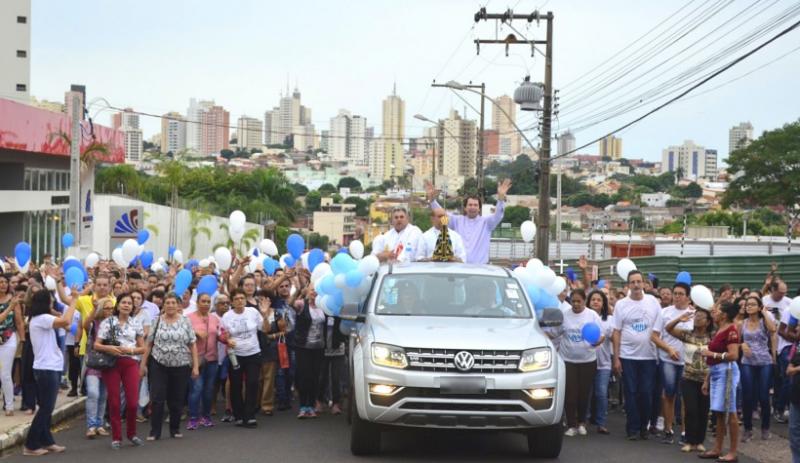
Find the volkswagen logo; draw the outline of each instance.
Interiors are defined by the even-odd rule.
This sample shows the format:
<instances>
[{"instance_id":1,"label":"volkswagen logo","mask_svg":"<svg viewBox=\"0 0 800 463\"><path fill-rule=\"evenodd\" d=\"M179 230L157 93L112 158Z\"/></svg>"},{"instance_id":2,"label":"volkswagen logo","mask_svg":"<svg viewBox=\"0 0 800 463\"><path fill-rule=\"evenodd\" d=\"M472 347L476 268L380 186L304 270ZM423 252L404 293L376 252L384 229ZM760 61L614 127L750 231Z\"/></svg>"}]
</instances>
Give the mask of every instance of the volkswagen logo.
<instances>
[{"instance_id":1,"label":"volkswagen logo","mask_svg":"<svg viewBox=\"0 0 800 463\"><path fill-rule=\"evenodd\" d=\"M459 371L466 372L472 369L475 363L474 356L469 352L465 351L461 351L455 354L454 361L455 366Z\"/></svg>"}]
</instances>

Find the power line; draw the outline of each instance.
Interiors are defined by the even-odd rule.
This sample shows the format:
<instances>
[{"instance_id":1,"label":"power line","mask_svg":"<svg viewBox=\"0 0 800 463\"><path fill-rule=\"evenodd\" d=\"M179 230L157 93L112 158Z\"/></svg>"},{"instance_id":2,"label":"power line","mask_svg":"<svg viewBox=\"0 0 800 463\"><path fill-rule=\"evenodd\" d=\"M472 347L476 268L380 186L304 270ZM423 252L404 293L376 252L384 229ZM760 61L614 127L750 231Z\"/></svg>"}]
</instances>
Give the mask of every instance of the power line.
<instances>
[{"instance_id":1,"label":"power line","mask_svg":"<svg viewBox=\"0 0 800 463\"><path fill-rule=\"evenodd\" d=\"M651 110L639 117L608 133L588 143L567 152L551 158L553 160L568 156L575 153L580 150L590 146L637 123L669 105L679 100L701 86L727 71L767 46L781 37L796 29L800 26L800 21L797 21L765 42L737 58L675 97Z\"/></svg>"}]
</instances>

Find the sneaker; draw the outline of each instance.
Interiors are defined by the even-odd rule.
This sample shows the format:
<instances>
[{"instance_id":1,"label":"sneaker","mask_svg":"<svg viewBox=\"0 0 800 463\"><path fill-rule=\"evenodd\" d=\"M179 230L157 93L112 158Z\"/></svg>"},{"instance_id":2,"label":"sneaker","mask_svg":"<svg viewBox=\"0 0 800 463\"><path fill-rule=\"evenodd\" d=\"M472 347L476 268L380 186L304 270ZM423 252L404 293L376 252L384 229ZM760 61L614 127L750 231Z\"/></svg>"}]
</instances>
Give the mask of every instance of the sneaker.
<instances>
[{"instance_id":1,"label":"sneaker","mask_svg":"<svg viewBox=\"0 0 800 463\"><path fill-rule=\"evenodd\" d=\"M661 441L664 444L673 444L674 442L674 433L670 432L666 432L663 437Z\"/></svg>"},{"instance_id":2,"label":"sneaker","mask_svg":"<svg viewBox=\"0 0 800 463\"><path fill-rule=\"evenodd\" d=\"M226 410L226 411L222 419L221 418L221 422L228 423L233 422L234 420L234 418L229 410Z\"/></svg>"},{"instance_id":3,"label":"sneaker","mask_svg":"<svg viewBox=\"0 0 800 463\"><path fill-rule=\"evenodd\" d=\"M577 431L578 435L582 436L586 436L588 434L586 429L584 425L579 425L577 429Z\"/></svg>"},{"instance_id":4,"label":"sneaker","mask_svg":"<svg viewBox=\"0 0 800 463\"><path fill-rule=\"evenodd\" d=\"M605 435L609 435L610 433L608 429L604 427L601 426L597 428L597 433L600 434Z\"/></svg>"},{"instance_id":5,"label":"sneaker","mask_svg":"<svg viewBox=\"0 0 800 463\"><path fill-rule=\"evenodd\" d=\"M96 434L100 436L109 436L109 434L103 426L96 428Z\"/></svg>"},{"instance_id":6,"label":"sneaker","mask_svg":"<svg viewBox=\"0 0 800 463\"><path fill-rule=\"evenodd\" d=\"M45 447L45 449L52 453L62 453L66 451L66 447L55 444Z\"/></svg>"},{"instance_id":7,"label":"sneaker","mask_svg":"<svg viewBox=\"0 0 800 463\"><path fill-rule=\"evenodd\" d=\"M133 436L135 437L130 438L130 442L135 446L139 447L144 445L144 442L137 436Z\"/></svg>"},{"instance_id":8,"label":"sneaker","mask_svg":"<svg viewBox=\"0 0 800 463\"><path fill-rule=\"evenodd\" d=\"M786 418L784 418L784 413L776 412L774 414L774 418L777 423L785 424L789 420Z\"/></svg>"},{"instance_id":9,"label":"sneaker","mask_svg":"<svg viewBox=\"0 0 800 463\"><path fill-rule=\"evenodd\" d=\"M748 431L746 430L742 433L741 437L741 441L742 443L746 443L751 441L753 436L752 435L752 431Z\"/></svg>"},{"instance_id":10,"label":"sneaker","mask_svg":"<svg viewBox=\"0 0 800 463\"><path fill-rule=\"evenodd\" d=\"M635 434L628 434L627 436L627 440L630 441L635 441L639 439L639 436Z\"/></svg>"},{"instance_id":11,"label":"sneaker","mask_svg":"<svg viewBox=\"0 0 800 463\"><path fill-rule=\"evenodd\" d=\"M86 434L86 438L89 439L94 439L97 435L96 429L94 428L88 428Z\"/></svg>"},{"instance_id":12,"label":"sneaker","mask_svg":"<svg viewBox=\"0 0 800 463\"><path fill-rule=\"evenodd\" d=\"M188 422L186 428L188 430L196 430L198 427L198 420L194 418L190 418Z\"/></svg>"},{"instance_id":13,"label":"sneaker","mask_svg":"<svg viewBox=\"0 0 800 463\"><path fill-rule=\"evenodd\" d=\"M147 422L147 418L142 415L137 415L136 421L138 422L136 423L143 423Z\"/></svg>"},{"instance_id":14,"label":"sneaker","mask_svg":"<svg viewBox=\"0 0 800 463\"><path fill-rule=\"evenodd\" d=\"M249 428L255 428L258 426L258 422L254 419L249 419L251 420L246 421L244 425L244 427Z\"/></svg>"},{"instance_id":15,"label":"sneaker","mask_svg":"<svg viewBox=\"0 0 800 463\"><path fill-rule=\"evenodd\" d=\"M77 390L73 389L72 389L67 393L67 397L77 397L78 394Z\"/></svg>"},{"instance_id":16,"label":"sneaker","mask_svg":"<svg viewBox=\"0 0 800 463\"><path fill-rule=\"evenodd\" d=\"M331 407L330 412L333 415L341 415L342 413L342 411L339 405L337 404L335 404Z\"/></svg>"},{"instance_id":17,"label":"sneaker","mask_svg":"<svg viewBox=\"0 0 800 463\"><path fill-rule=\"evenodd\" d=\"M200 421L200 425L203 427L209 428L214 426L214 424L211 418L209 417L202 417Z\"/></svg>"},{"instance_id":18,"label":"sneaker","mask_svg":"<svg viewBox=\"0 0 800 463\"><path fill-rule=\"evenodd\" d=\"M646 431L641 431L639 438L642 440L647 440L649 439L648 432Z\"/></svg>"},{"instance_id":19,"label":"sneaker","mask_svg":"<svg viewBox=\"0 0 800 463\"><path fill-rule=\"evenodd\" d=\"M238 427L243 427L244 425L244 420L240 419L234 421L234 425Z\"/></svg>"},{"instance_id":20,"label":"sneaker","mask_svg":"<svg viewBox=\"0 0 800 463\"><path fill-rule=\"evenodd\" d=\"M770 440L772 436L771 437L771 432L768 430L762 430L761 433L761 439L764 440Z\"/></svg>"},{"instance_id":21,"label":"sneaker","mask_svg":"<svg viewBox=\"0 0 800 463\"><path fill-rule=\"evenodd\" d=\"M657 420L655 428L659 431L663 431L665 427L664 424L665 424L664 419L663 417L659 416Z\"/></svg>"},{"instance_id":22,"label":"sneaker","mask_svg":"<svg viewBox=\"0 0 800 463\"><path fill-rule=\"evenodd\" d=\"M112 450L119 450L121 447L121 442L119 441L113 441L112 440L111 445Z\"/></svg>"},{"instance_id":23,"label":"sneaker","mask_svg":"<svg viewBox=\"0 0 800 463\"><path fill-rule=\"evenodd\" d=\"M316 412L314 408L309 408L307 411L307 417L310 418L316 418L318 417L318 413Z\"/></svg>"},{"instance_id":24,"label":"sneaker","mask_svg":"<svg viewBox=\"0 0 800 463\"><path fill-rule=\"evenodd\" d=\"M41 448L34 450L30 450L26 447L23 447L23 455L26 456L40 456L45 455L49 453L45 448Z\"/></svg>"},{"instance_id":25,"label":"sneaker","mask_svg":"<svg viewBox=\"0 0 800 463\"><path fill-rule=\"evenodd\" d=\"M572 437L576 436L578 432L576 428L568 428L566 432L565 430L564 436L571 437Z\"/></svg>"},{"instance_id":26,"label":"sneaker","mask_svg":"<svg viewBox=\"0 0 800 463\"><path fill-rule=\"evenodd\" d=\"M687 444L686 437L685 433L682 432L679 439L679 444L683 445L686 444Z\"/></svg>"}]
</instances>

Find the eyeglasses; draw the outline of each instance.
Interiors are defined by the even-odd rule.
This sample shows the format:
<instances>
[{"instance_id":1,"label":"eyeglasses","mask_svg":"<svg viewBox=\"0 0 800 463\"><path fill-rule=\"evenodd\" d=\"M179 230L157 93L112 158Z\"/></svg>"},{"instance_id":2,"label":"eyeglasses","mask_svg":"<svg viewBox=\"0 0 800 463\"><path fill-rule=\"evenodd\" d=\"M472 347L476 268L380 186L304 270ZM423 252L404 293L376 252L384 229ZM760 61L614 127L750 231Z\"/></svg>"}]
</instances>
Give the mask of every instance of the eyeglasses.
<instances>
[{"instance_id":1,"label":"eyeglasses","mask_svg":"<svg viewBox=\"0 0 800 463\"><path fill-rule=\"evenodd\" d=\"M229 301L217 301L216 304L219 305L225 305L229 304Z\"/></svg>"}]
</instances>

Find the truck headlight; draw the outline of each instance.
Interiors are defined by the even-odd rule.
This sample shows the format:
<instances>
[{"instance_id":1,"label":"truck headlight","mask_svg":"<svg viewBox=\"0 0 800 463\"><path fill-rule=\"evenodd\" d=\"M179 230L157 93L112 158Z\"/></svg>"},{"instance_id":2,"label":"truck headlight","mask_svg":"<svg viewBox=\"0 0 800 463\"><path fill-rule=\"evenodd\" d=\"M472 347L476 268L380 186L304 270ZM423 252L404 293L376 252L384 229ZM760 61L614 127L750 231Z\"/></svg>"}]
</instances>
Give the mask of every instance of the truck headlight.
<instances>
[{"instance_id":1,"label":"truck headlight","mask_svg":"<svg viewBox=\"0 0 800 463\"><path fill-rule=\"evenodd\" d=\"M548 369L551 365L552 357L551 350L547 347L530 349L523 352L519 364L519 370L523 372L530 372Z\"/></svg>"},{"instance_id":2,"label":"truck headlight","mask_svg":"<svg viewBox=\"0 0 800 463\"><path fill-rule=\"evenodd\" d=\"M391 345L378 343L373 343L371 346L371 350L372 360L374 364L388 367L402 369L408 367L408 362L403 348Z\"/></svg>"}]
</instances>

